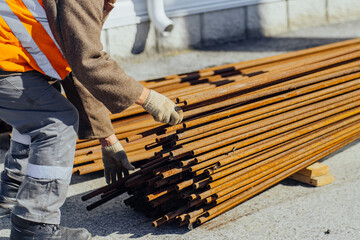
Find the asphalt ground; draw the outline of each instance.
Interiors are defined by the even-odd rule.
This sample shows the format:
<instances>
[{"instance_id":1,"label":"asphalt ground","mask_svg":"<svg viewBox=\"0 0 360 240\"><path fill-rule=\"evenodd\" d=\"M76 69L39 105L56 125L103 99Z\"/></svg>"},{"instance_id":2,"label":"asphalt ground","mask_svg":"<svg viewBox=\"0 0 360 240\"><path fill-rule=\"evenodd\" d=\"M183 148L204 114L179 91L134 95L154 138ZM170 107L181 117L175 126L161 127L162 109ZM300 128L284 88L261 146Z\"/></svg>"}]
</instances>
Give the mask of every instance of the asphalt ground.
<instances>
[{"instance_id":1,"label":"asphalt ground","mask_svg":"<svg viewBox=\"0 0 360 240\"><path fill-rule=\"evenodd\" d=\"M283 181L240 205L208 222L194 229L169 225L159 228L153 228L151 224L152 220L126 206L123 202L128 196L124 194L88 213L85 208L86 204L81 200L81 196L97 188L106 185L101 172L89 174L84 176L73 176L67 200L62 209L62 225L72 227L85 227L91 232L96 240L105 239L281 239L323 239L356 240L360 238L360 139L320 161L330 167L330 171L335 177L335 183L321 187L313 187L288 179ZM187 72L213 66L259 58L326 44L356 37L360 37L360 21L311 28L259 40L250 40L222 45L205 49L197 49L156 56L137 56L127 59L117 59L128 74L139 80L149 79ZM9 217L2 217L0 221L0 239L8 239L10 232L10 224ZM0 139L0 171L3 167L3 157L8 145L8 139L4 135Z\"/></svg>"}]
</instances>

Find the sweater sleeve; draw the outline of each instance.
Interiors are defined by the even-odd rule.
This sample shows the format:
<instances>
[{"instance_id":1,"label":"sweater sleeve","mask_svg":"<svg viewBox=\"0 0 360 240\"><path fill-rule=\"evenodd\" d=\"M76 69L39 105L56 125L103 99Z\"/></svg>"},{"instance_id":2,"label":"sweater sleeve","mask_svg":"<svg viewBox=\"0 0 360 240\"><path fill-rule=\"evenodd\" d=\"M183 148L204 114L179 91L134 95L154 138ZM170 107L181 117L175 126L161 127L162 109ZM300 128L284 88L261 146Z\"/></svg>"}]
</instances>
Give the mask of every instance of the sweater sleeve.
<instances>
[{"instance_id":1,"label":"sweater sleeve","mask_svg":"<svg viewBox=\"0 0 360 240\"><path fill-rule=\"evenodd\" d=\"M104 51L100 39L104 14L104 0L64 0L60 1L50 0L44 0L44 4L50 25L55 36L60 43L63 53L73 72L81 83L94 97L100 101L113 113L117 113L123 111L135 102L141 94L143 87L141 84L126 74L122 68Z\"/></svg>"},{"instance_id":2,"label":"sweater sleeve","mask_svg":"<svg viewBox=\"0 0 360 240\"><path fill-rule=\"evenodd\" d=\"M61 83L65 91L66 96L70 101L77 109L79 113L79 120L78 139L89 139L104 138L109 136L113 134L114 130L110 119L108 110L104 106L101 102L97 101L92 95L76 78L71 72Z\"/></svg>"}]
</instances>

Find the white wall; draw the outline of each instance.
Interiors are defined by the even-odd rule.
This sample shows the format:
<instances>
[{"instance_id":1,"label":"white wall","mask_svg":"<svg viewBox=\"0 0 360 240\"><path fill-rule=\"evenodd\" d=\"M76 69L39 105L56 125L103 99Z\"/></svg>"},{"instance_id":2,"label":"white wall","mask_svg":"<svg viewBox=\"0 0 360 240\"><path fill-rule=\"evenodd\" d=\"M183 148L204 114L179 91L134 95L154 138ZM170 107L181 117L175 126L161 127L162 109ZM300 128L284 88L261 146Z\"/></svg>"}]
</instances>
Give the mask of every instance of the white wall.
<instances>
[{"instance_id":1,"label":"white wall","mask_svg":"<svg viewBox=\"0 0 360 240\"><path fill-rule=\"evenodd\" d=\"M115 7L105 24L102 36L103 48L111 54L109 55L125 58L142 54L151 55L158 53L175 52L173 51L195 48L235 41L273 36L286 32L304 28L317 26L352 20L360 20L360 0L164 0L166 13L174 22L174 28L168 37L161 36L149 21L147 13L146 0L118 0Z\"/></svg>"},{"instance_id":2,"label":"white wall","mask_svg":"<svg viewBox=\"0 0 360 240\"><path fill-rule=\"evenodd\" d=\"M170 17L181 17L190 15L195 14L216 11L262 3L276 2L282 0L164 0L166 14ZM146 4L146 0L117 0L116 4L116 8L112 11L109 17L104 26L104 29L123 26L140 23L141 22L148 21L147 9Z\"/></svg>"}]
</instances>

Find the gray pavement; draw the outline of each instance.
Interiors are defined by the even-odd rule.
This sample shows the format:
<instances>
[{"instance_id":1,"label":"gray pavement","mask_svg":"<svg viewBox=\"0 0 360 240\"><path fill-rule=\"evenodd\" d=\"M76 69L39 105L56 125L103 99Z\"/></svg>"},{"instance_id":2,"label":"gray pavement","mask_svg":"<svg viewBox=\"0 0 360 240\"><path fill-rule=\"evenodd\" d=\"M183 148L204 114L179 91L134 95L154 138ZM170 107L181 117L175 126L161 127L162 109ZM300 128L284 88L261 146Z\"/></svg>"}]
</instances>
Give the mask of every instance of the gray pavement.
<instances>
[{"instance_id":1,"label":"gray pavement","mask_svg":"<svg viewBox=\"0 0 360 240\"><path fill-rule=\"evenodd\" d=\"M95 240L106 239L310 239L338 239L353 240L360 239L360 139L322 160L322 162L330 167L330 171L335 177L335 182L329 185L317 188L309 186L287 179L220 216L201 226L191 230L174 226L165 226L158 229L151 227L151 220L124 205L125 194L90 212L85 211L85 204L81 200L82 195L105 184L102 173L95 173L84 176L74 176L67 200L62 209L63 216L62 224L66 226L79 227L84 227L91 231ZM206 49L199 49L173 53L165 56L139 57L134 57L130 59L118 59L128 74L139 80L154 78L168 75L197 70L201 68L259 58L343 40L360 36L360 22L350 22L342 24L313 28L289 33L272 38L234 43ZM9 233L9 217L0 218L0 239L8 239ZM8 146L6 140L0 138L0 171L4 152Z\"/></svg>"}]
</instances>

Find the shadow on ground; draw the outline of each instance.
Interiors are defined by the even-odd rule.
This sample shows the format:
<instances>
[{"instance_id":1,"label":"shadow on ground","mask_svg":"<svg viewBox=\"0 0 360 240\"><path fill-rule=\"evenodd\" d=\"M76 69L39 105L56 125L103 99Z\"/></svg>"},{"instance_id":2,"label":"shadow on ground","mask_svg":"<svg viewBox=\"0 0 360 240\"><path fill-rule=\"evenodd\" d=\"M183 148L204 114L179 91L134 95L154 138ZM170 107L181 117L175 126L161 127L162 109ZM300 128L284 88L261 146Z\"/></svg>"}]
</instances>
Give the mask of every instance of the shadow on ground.
<instances>
[{"instance_id":1,"label":"shadow on ground","mask_svg":"<svg viewBox=\"0 0 360 240\"><path fill-rule=\"evenodd\" d=\"M166 234L177 235L181 235L189 231L183 227L180 228L175 225L162 226L161 228L154 228L151 224L154 219L147 218L141 213L135 211L123 203L124 199L129 197L126 193L108 202L89 212L84 208L92 201L86 202L81 201L81 197L87 193L83 194L74 196L67 199L62 209L62 217L63 221L62 222L64 226L78 227L84 227L90 231L95 236L101 236L105 237L110 235L117 234L124 236L125 235L131 238L139 238L148 235L162 235Z\"/></svg>"}]
</instances>

